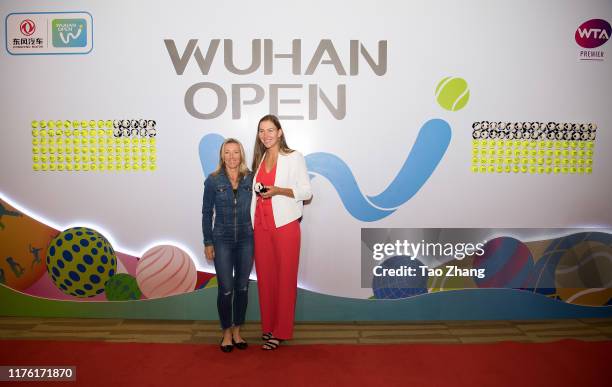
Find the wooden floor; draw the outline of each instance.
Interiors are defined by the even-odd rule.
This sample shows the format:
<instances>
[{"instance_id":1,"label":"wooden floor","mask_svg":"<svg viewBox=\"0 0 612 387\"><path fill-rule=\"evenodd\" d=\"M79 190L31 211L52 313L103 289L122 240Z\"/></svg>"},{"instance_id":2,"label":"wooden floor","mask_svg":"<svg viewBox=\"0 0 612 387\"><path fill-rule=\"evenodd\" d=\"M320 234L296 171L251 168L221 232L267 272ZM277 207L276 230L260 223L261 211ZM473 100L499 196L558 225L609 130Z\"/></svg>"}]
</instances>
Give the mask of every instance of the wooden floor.
<instances>
[{"instance_id":1,"label":"wooden floor","mask_svg":"<svg viewBox=\"0 0 612 387\"><path fill-rule=\"evenodd\" d=\"M367 323L358 322L346 323L298 323L295 327L294 340L288 341L286 345L307 344L339 344L418 343L480 343L506 341L533 342L547 342L568 338L587 341L597 341L612 340L612 318L608 319L581 319L534 321L459 321ZM191 343L219 344L220 330L216 321L183 321L57 318L0 317L0 339L65 340L76 340L122 342ZM247 323L242 330L244 339L253 343L260 343L260 327L258 323Z\"/></svg>"}]
</instances>

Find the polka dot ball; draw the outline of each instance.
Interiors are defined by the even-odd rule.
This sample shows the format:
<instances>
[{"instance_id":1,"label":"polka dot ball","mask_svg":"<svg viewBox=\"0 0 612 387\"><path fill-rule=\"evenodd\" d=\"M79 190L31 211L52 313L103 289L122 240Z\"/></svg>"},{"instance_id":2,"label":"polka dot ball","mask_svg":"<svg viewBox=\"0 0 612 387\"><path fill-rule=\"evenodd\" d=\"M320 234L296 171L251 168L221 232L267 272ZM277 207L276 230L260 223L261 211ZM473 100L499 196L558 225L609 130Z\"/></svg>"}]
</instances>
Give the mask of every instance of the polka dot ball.
<instances>
[{"instance_id":1,"label":"polka dot ball","mask_svg":"<svg viewBox=\"0 0 612 387\"><path fill-rule=\"evenodd\" d=\"M140 299L142 294L134 277L125 273L120 273L113 276L106 284L105 293L107 300L112 301L121 301L136 300Z\"/></svg>"},{"instance_id":2,"label":"polka dot ball","mask_svg":"<svg viewBox=\"0 0 612 387\"><path fill-rule=\"evenodd\" d=\"M82 298L91 297L104 292L106 282L114 275L117 269L117 259L113 248L106 238L97 231L83 227L74 227L64 231L51 241L47 250L46 260L48 273L56 286L66 294Z\"/></svg>"}]
</instances>

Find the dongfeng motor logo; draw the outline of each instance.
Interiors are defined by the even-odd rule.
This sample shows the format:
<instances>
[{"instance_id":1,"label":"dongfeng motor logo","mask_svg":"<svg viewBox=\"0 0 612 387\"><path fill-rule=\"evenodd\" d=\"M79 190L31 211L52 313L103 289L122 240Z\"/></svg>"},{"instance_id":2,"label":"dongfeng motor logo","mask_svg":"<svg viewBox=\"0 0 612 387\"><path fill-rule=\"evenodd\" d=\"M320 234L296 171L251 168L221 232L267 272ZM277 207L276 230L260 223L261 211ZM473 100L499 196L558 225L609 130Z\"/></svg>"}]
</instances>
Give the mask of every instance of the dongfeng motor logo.
<instances>
[{"instance_id":1,"label":"dongfeng motor logo","mask_svg":"<svg viewBox=\"0 0 612 387\"><path fill-rule=\"evenodd\" d=\"M24 19L20 24L20 30L22 34L26 36L31 36L36 30L36 26L35 24L32 20L28 19Z\"/></svg>"}]
</instances>

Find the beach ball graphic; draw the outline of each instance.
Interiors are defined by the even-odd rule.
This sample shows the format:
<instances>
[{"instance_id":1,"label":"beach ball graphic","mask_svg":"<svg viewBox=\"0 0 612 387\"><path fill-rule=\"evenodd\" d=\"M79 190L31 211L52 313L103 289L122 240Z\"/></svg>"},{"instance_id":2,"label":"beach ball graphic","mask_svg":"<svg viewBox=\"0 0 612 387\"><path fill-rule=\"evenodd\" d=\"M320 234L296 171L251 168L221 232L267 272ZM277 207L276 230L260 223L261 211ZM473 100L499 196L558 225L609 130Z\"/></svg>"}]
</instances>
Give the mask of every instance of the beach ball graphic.
<instances>
[{"instance_id":1,"label":"beach ball graphic","mask_svg":"<svg viewBox=\"0 0 612 387\"><path fill-rule=\"evenodd\" d=\"M48 273L56 286L64 293L78 297L91 297L104 292L106 282L115 274L117 267L117 259L113 248L106 238L98 232L92 229L84 227L73 227L62 232L49 243L46 259Z\"/></svg>"},{"instance_id":2,"label":"beach ball graphic","mask_svg":"<svg viewBox=\"0 0 612 387\"><path fill-rule=\"evenodd\" d=\"M394 256L384 261L380 266L384 269L413 268L415 276L373 276L372 288L374 293L374 298L379 299L398 299L405 298L421 294L427 293L427 275L423 276L419 267L423 264L417 259L413 260L406 256Z\"/></svg>"},{"instance_id":3,"label":"beach ball graphic","mask_svg":"<svg viewBox=\"0 0 612 387\"><path fill-rule=\"evenodd\" d=\"M428 278L427 286L429 293L432 293L440 291L444 291L468 289L476 288L477 286L473 277L467 276L446 276L446 265L455 266L462 270L469 270L474 266L471 257L470 257L464 259L451 261L440 267L444 272L442 276L432 276Z\"/></svg>"},{"instance_id":4,"label":"beach ball graphic","mask_svg":"<svg viewBox=\"0 0 612 387\"><path fill-rule=\"evenodd\" d=\"M218 287L217 279L216 275L214 275L203 282L197 289L206 289L214 287Z\"/></svg>"},{"instance_id":5,"label":"beach ball graphic","mask_svg":"<svg viewBox=\"0 0 612 387\"><path fill-rule=\"evenodd\" d=\"M612 300L612 234L599 232L580 232L557 238L551 241L545 252L537 261L526 283L526 287L536 292L560 299L568 303L593 306L609 305Z\"/></svg>"},{"instance_id":6,"label":"beach ball graphic","mask_svg":"<svg viewBox=\"0 0 612 387\"><path fill-rule=\"evenodd\" d=\"M139 288L136 279L131 275L123 273L118 273L108 280L106 284L105 291L106 298L110 301L119 301L136 300L140 299L142 293Z\"/></svg>"},{"instance_id":7,"label":"beach ball graphic","mask_svg":"<svg viewBox=\"0 0 612 387\"><path fill-rule=\"evenodd\" d=\"M546 253L536 261L534 266L525 282L524 287L536 293L551 296L557 295L556 294L555 271L560 258L558 253L556 255L556 249Z\"/></svg>"},{"instance_id":8,"label":"beach ball graphic","mask_svg":"<svg viewBox=\"0 0 612 387\"><path fill-rule=\"evenodd\" d=\"M215 276L211 278L204 286L205 289L216 287L218 287L218 283L217 276Z\"/></svg>"},{"instance_id":9,"label":"beach ball graphic","mask_svg":"<svg viewBox=\"0 0 612 387\"><path fill-rule=\"evenodd\" d=\"M160 245L147 250L137 264L136 273L136 280L141 291L148 298L159 298L189 292L194 290L197 279L197 274L195 266L190 256L185 252L177 247L169 245Z\"/></svg>"},{"instance_id":10,"label":"beach ball graphic","mask_svg":"<svg viewBox=\"0 0 612 387\"><path fill-rule=\"evenodd\" d=\"M485 253L481 256L475 256L473 263L473 267L477 269L483 268L485 273L484 278L474 278L474 280L480 288L524 288L527 281L532 271L534 264L531 252L525 244L515 238L509 237L500 237L488 241L483 248Z\"/></svg>"},{"instance_id":11,"label":"beach ball graphic","mask_svg":"<svg viewBox=\"0 0 612 387\"><path fill-rule=\"evenodd\" d=\"M468 83L462 78L449 76L442 79L436 86L435 93L436 100L441 107L450 111L458 111L465 107L469 100L470 94Z\"/></svg>"},{"instance_id":12,"label":"beach ball graphic","mask_svg":"<svg viewBox=\"0 0 612 387\"><path fill-rule=\"evenodd\" d=\"M595 241L584 240L563 251L555 271L555 281L557 293L562 300L569 303L597 306L606 305L612 296L612 246Z\"/></svg>"},{"instance_id":13,"label":"beach ball graphic","mask_svg":"<svg viewBox=\"0 0 612 387\"><path fill-rule=\"evenodd\" d=\"M55 230L22 213L0 198L0 283L18 291L26 290L47 273L46 266L47 247L52 239L60 233Z\"/></svg>"}]
</instances>

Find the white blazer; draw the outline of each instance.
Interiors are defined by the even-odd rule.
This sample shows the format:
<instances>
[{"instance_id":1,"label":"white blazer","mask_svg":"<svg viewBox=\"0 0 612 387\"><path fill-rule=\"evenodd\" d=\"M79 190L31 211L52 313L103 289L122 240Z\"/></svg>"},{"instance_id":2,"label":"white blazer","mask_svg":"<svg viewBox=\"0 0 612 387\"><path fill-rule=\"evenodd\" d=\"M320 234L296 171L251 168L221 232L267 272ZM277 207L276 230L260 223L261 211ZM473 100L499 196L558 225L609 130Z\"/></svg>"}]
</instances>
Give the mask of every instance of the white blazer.
<instances>
[{"instance_id":1,"label":"white blazer","mask_svg":"<svg viewBox=\"0 0 612 387\"><path fill-rule=\"evenodd\" d=\"M276 169L274 186L282 188L290 188L293 192L294 198L289 197L282 195L276 195L271 198L274 218L277 229L301 217L303 210L303 201L308 200L312 197L312 191L304 157L299 151L294 151L288 154L283 154L279 152ZM251 218L253 226L255 222L255 214L257 195L254 190L251 205ZM265 159L265 154L254 175L253 182L253 190L256 182L257 175Z\"/></svg>"}]
</instances>

